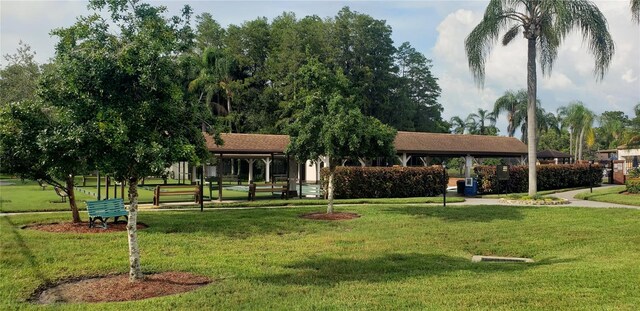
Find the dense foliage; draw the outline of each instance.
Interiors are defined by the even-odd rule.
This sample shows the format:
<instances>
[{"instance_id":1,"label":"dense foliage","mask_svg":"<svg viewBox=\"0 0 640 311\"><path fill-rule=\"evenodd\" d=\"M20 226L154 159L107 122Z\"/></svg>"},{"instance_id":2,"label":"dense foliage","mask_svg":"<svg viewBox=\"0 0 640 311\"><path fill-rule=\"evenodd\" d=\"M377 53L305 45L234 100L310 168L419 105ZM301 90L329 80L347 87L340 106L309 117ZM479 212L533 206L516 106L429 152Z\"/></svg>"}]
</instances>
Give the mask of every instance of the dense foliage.
<instances>
[{"instance_id":1,"label":"dense foliage","mask_svg":"<svg viewBox=\"0 0 640 311\"><path fill-rule=\"evenodd\" d=\"M225 131L241 132L284 133L299 111L298 97L302 96L300 69L314 59L320 62L331 71L343 73L349 84L346 96L352 96L355 104L365 116L371 116L399 130L438 132L448 132L448 124L441 119L443 107L437 101L440 94L440 88L431 72L431 61L406 42L395 48L391 39L392 29L385 22L351 10L345 6L334 18L322 19L317 16L298 18L293 13L284 13L271 21L261 18L223 28L207 13L198 16L194 43L191 50L183 56L190 59L190 90L195 101L206 102L215 114L224 118Z\"/></svg>"},{"instance_id":2,"label":"dense foliage","mask_svg":"<svg viewBox=\"0 0 640 311\"><path fill-rule=\"evenodd\" d=\"M593 165L583 164L563 164L561 165L541 165L537 166L538 185L538 191L578 187L587 187L591 185L596 186L600 185L602 180L602 167L597 164ZM508 191L518 193L527 191L528 187L528 166L509 166L509 178L508 182L503 181L498 185L495 166L478 166L473 169L478 177L478 189L480 193L496 193L500 187L502 193L508 185Z\"/></svg>"},{"instance_id":3,"label":"dense foliage","mask_svg":"<svg viewBox=\"0 0 640 311\"><path fill-rule=\"evenodd\" d=\"M413 197L425 197L441 195L448 180L448 176L441 167L338 167L335 173L336 184L335 191L336 198L390 198ZM329 169L321 169L321 176L325 190L328 182L327 178L329 173Z\"/></svg>"}]
</instances>

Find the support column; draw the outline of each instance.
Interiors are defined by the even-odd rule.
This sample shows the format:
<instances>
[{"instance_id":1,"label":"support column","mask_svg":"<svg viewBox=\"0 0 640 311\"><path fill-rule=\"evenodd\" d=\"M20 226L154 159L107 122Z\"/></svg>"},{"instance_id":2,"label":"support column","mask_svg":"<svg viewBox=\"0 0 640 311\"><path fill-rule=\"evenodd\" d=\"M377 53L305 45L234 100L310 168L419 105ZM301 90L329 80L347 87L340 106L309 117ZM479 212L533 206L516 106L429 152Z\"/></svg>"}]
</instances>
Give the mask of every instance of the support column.
<instances>
[{"instance_id":1,"label":"support column","mask_svg":"<svg viewBox=\"0 0 640 311\"><path fill-rule=\"evenodd\" d=\"M248 178L251 183L251 181L255 182L253 172L253 168L255 161L255 159L246 159L246 160L248 163Z\"/></svg>"},{"instance_id":2,"label":"support column","mask_svg":"<svg viewBox=\"0 0 640 311\"><path fill-rule=\"evenodd\" d=\"M217 176L218 182L218 201L220 201L221 202L223 197L222 196L222 163L223 157L222 159L222 154L220 154L218 160Z\"/></svg>"},{"instance_id":3,"label":"support column","mask_svg":"<svg viewBox=\"0 0 640 311\"><path fill-rule=\"evenodd\" d=\"M401 156L398 156L399 161L400 159L401 165L401 166L406 167L408 163L408 162L411 158L411 156L407 156L407 154L403 152Z\"/></svg>"},{"instance_id":4,"label":"support column","mask_svg":"<svg viewBox=\"0 0 640 311\"><path fill-rule=\"evenodd\" d=\"M473 157L469 155L468 155L466 156L465 157L465 178L470 178L471 176L471 169L472 165Z\"/></svg>"},{"instance_id":5,"label":"support column","mask_svg":"<svg viewBox=\"0 0 640 311\"><path fill-rule=\"evenodd\" d=\"M429 161L430 163L431 159L429 156L424 156L426 157L421 157L419 158L422 162L424 167L429 166Z\"/></svg>"},{"instance_id":6,"label":"support column","mask_svg":"<svg viewBox=\"0 0 640 311\"><path fill-rule=\"evenodd\" d=\"M265 164L266 169L265 174L265 180L266 182L270 182L271 181L270 176L270 171L272 160L271 158L265 158L267 159L262 159L262 160Z\"/></svg>"},{"instance_id":7,"label":"support column","mask_svg":"<svg viewBox=\"0 0 640 311\"><path fill-rule=\"evenodd\" d=\"M361 167L366 167L367 165L367 161L366 163L365 159L361 158L358 158L358 160L361 165Z\"/></svg>"},{"instance_id":8,"label":"support column","mask_svg":"<svg viewBox=\"0 0 640 311\"><path fill-rule=\"evenodd\" d=\"M97 200L101 200L101 178L100 173L101 172L97 171Z\"/></svg>"}]
</instances>

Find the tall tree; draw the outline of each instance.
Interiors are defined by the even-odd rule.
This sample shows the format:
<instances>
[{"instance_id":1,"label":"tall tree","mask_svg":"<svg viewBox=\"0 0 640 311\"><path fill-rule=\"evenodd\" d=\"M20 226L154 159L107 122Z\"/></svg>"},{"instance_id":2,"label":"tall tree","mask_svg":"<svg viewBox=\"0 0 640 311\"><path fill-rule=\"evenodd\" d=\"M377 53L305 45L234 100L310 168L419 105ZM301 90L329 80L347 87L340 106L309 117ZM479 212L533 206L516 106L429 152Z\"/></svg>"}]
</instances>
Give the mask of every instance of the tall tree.
<instances>
[{"instance_id":1,"label":"tall tree","mask_svg":"<svg viewBox=\"0 0 640 311\"><path fill-rule=\"evenodd\" d=\"M630 122L629 118L621 111L606 111L597 118L599 124L598 133L598 137L602 148L606 149L615 148L623 143L621 141Z\"/></svg>"},{"instance_id":2,"label":"tall tree","mask_svg":"<svg viewBox=\"0 0 640 311\"><path fill-rule=\"evenodd\" d=\"M349 88L348 80L339 70L334 72L324 66L313 58L308 64L300 68L301 90L298 99L304 108L296 120L290 125L289 132L291 140L286 152L293 155L300 161L311 159L317 159L321 156L326 157L329 167L328 190L328 202L327 213L333 213L334 189L334 181L335 169L343 159L353 159L369 157L393 156L395 152L393 147L396 131L373 117L363 115L351 96L344 96Z\"/></svg>"},{"instance_id":3,"label":"tall tree","mask_svg":"<svg viewBox=\"0 0 640 311\"><path fill-rule=\"evenodd\" d=\"M0 71L0 107L9 103L30 100L34 100L36 96L37 81L41 73L40 67L34 59L35 53L29 45L20 41L16 54L7 54L3 56L7 64Z\"/></svg>"},{"instance_id":4,"label":"tall tree","mask_svg":"<svg viewBox=\"0 0 640 311\"><path fill-rule=\"evenodd\" d=\"M640 23L640 0L630 0L631 11L632 13L632 18L636 23Z\"/></svg>"},{"instance_id":5,"label":"tall tree","mask_svg":"<svg viewBox=\"0 0 640 311\"><path fill-rule=\"evenodd\" d=\"M409 42L404 42L398 49L395 55L398 68L398 85L396 94L399 95L398 102L401 106L411 109L412 115L399 117L410 122L406 127L396 126L399 130L413 130L429 132L448 132L448 125L442 120L441 115L443 108L437 101L440 94L441 90L437 83L437 79L431 72L432 65L430 60L411 46ZM403 120L396 120L390 124L397 125ZM402 103L401 98L407 99L407 103ZM401 114L393 113L392 115L396 116Z\"/></svg>"},{"instance_id":6,"label":"tall tree","mask_svg":"<svg viewBox=\"0 0 640 311\"><path fill-rule=\"evenodd\" d=\"M99 140L85 151L97 158L101 170L111 173L118 179L128 181L130 202L127 228L129 245L130 281L143 279L137 233L138 179L155 174L171 163L181 160L187 160L197 163L198 158L207 155L199 125L194 119L193 111L183 100L183 90L179 81L174 79L178 69L175 55L179 54L184 46L182 39L190 12L187 6L183 11L183 17L168 18L164 16L167 9L140 3L136 0L92 0L88 7L97 11L105 9L109 14L109 21L96 13L87 17L82 17L71 27L53 31L60 39L56 49L57 74L70 99L76 99L66 106L75 116L94 121L88 123L89 128ZM110 31L115 26L118 32Z\"/></svg>"},{"instance_id":7,"label":"tall tree","mask_svg":"<svg viewBox=\"0 0 640 311\"><path fill-rule=\"evenodd\" d=\"M589 50L595 57L595 74L598 79L602 79L614 54L614 43L609 33L606 19L595 4L587 0L563 1L539 0L490 0L483 18L464 41L470 69L479 85L483 85L485 74L485 63L492 46L497 41L501 31L506 30L501 43L506 46L513 41L521 30L528 43L527 51L528 135L528 142L536 142L536 100L537 96L536 57L540 61L543 74L549 74L557 57L559 47L565 36L575 29L581 30ZM528 143L529 195L534 196L537 192L536 159L536 145Z\"/></svg>"}]
</instances>

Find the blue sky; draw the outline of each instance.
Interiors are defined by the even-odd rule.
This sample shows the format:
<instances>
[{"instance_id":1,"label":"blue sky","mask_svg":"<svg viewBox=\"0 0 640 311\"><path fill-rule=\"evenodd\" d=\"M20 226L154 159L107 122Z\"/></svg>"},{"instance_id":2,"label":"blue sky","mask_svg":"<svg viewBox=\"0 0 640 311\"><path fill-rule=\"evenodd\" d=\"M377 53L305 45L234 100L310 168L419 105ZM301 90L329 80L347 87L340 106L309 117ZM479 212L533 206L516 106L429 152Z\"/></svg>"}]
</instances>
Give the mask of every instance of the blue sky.
<instances>
[{"instance_id":1,"label":"blue sky","mask_svg":"<svg viewBox=\"0 0 640 311\"><path fill-rule=\"evenodd\" d=\"M185 4L191 5L196 15L208 11L221 25L236 24L263 16L271 19L285 11L293 12L299 17L314 14L324 18L333 16L344 6L386 21L393 28L393 39L397 47L406 40L433 61L433 69L443 91L440 102L444 107L444 119L457 115L463 117L479 108L491 109L496 99L508 89L514 90L526 87L526 43L523 38L508 47L495 46L487 63L485 87L481 90L476 87L468 68L463 47L464 38L479 21L488 1L476 1L149 1L167 6L171 14L178 14L181 7ZM633 106L640 102L640 25L632 23L628 0L612 0L607 1L594 1L608 19L611 33L616 44L616 52L608 72L603 81L597 83L593 75L593 58L586 52L579 33L569 36L562 45L555 67L550 77L544 77L539 73L538 94L546 110L555 112L557 108L578 99L597 114L609 110L620 110L631 116ZM37 61L44 62L53 55L56 40L48 35L51 29L68 26L74 23L76 16L87 14L86 1L10 1L0 0L0 50L2 55L14 53L20 40L32 46L37 53ZM498 122L501 134L505 133L506 123L503 115Z\"/></svg>"}]
</instances>

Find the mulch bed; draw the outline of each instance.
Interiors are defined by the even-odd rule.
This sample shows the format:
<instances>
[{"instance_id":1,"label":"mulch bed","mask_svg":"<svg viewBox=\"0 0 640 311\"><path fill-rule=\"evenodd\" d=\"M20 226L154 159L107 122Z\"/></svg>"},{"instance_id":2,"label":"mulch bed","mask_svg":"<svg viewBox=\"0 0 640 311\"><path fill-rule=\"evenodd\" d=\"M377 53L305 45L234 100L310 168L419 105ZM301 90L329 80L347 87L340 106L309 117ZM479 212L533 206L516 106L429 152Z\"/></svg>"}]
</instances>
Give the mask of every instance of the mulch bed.
<instances>
[{"instance_id":1,"label":"mulch bed","mask_svg":"<svg viewBox=\"0 0 640 311\"><path fill-rule=\"evenodd\" d=\"M302 218L317 220L346 220L353 219L361 217L359 214L346 212L336 212L329 214L328 214L324 212L315 212L313 213L309 213L300 215L301 219Z\"/></svg>"},{"instance_id":2,"label":"mulch bed","mask_svg":"<svg viewBox=\"0 0 640 311\"><path fill-rule=\"evenodd\" d=\"M54 303L105 302L132 301L187 292L209 284L213 281L206 277L184 272L166 272L144 276L144 280L130 283L128 274L124 274L68 280L58 284L37 290L32 296L30 301L35 303L46 304Z\"/></svg>"},{"instance_id":3,"label":"mulch bed","mask_svg":"<svg viewBox=\"0 0 640 311\"><path fill-rule=\"evenodd\" d=\"M68 222L60 223L38 224L26 225L21 228L24 229L30 229L58 233L98 233L125 232L127 231L126 227L127 223L122 221L115 223L108 221L106 230L99 226L102 224L99 221L97 227L89 228L89 223L87 222L76 223ZM137 229L144 229L149 227L145 224L141 223L137 223Z\"/></svg>"}]
</instances>

